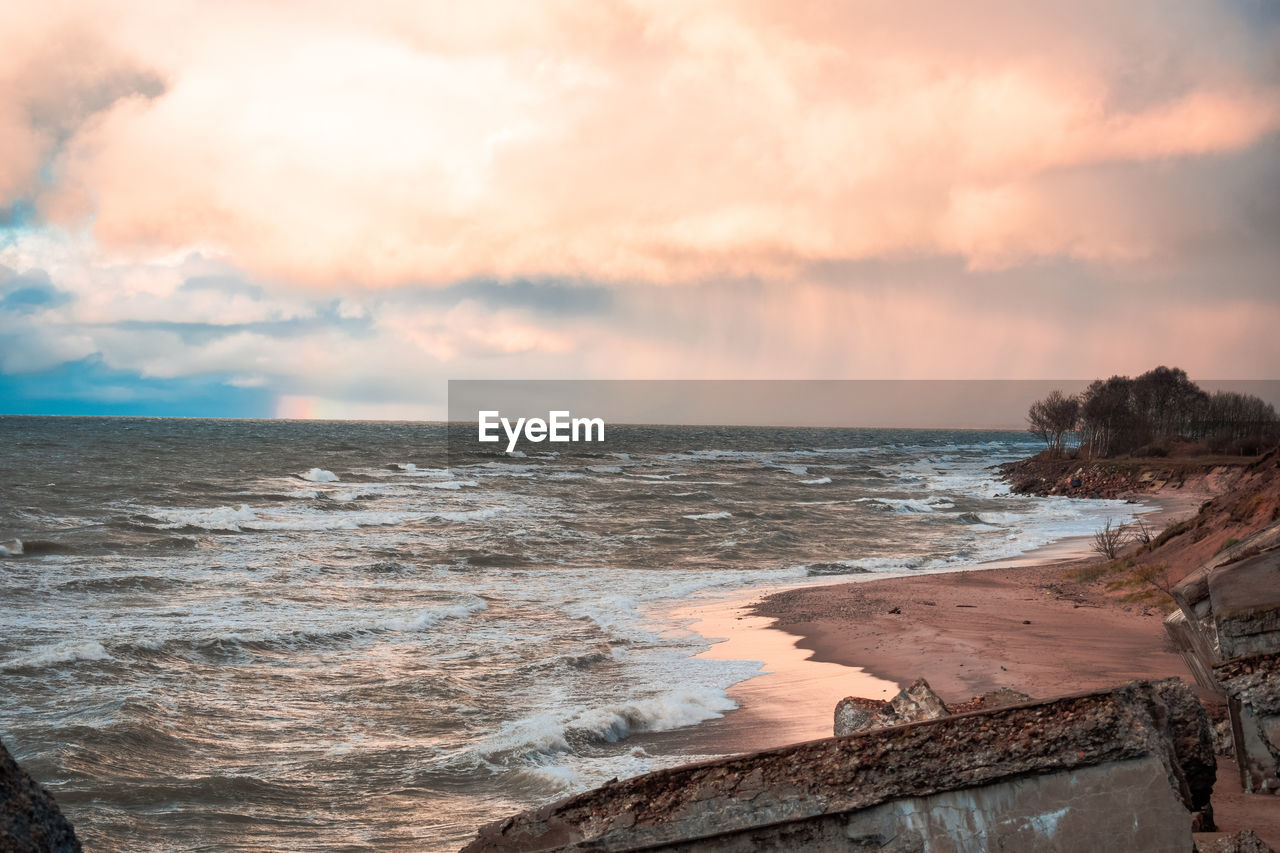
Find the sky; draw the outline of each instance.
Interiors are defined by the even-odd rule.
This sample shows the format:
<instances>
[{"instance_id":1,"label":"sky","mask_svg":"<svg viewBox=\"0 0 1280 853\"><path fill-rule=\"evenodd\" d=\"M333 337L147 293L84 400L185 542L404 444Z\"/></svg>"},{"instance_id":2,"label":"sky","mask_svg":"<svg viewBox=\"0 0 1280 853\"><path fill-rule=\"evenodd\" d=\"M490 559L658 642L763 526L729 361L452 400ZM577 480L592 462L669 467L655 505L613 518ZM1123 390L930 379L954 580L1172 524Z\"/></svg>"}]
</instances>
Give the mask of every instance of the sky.
<instances>
[{"instance_id":1,"label":"sky","mask_svg":"<svg viewBox=\"0 0 1280 853\"><path fill-rule=\"evenodd\" d=\"M1261 0L922 3L686 0L254 2L0 2L0 345L0 413L441 419L449 379L1077 379L1177 365L1196 379L1278 379L1280 374L1280 5Z\"/></svg>"}]
</instances>

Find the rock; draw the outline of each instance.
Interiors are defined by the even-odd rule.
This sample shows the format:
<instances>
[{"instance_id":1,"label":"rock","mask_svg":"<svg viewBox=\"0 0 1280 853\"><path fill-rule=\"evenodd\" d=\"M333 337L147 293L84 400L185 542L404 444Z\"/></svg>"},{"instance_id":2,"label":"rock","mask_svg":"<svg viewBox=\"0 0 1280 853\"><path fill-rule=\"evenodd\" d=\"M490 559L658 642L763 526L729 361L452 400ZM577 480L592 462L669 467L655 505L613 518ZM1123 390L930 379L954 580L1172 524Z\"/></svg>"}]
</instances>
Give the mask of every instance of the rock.
<instances>
[{"instance_id":1,"label":"rock","mask_svg":"<svg viewBox=\"0 0 1280 853\"><path fill-rule=\"evenodd\" d=\"M1223 718L1212 725L1213 746L1215 754L1229 758L1234 757L1234 742L1230 719Z\"/></svg>"},{"instance_id":2,"label":"rock","mask_svg":"<svg viewBox=\"0 0 1280 853\"><path fill-rule=\"evenodd\" d=\"M62 814L52 796L19 766L1 742L0 744L0 851L7 853L79 853L81 846L71 825Z\"/></svg>"},{"instance_id":3,"label":"rock","mask_svg":"<svg viewBox=\"0 0 1280 853\"><path fill-rule=\"evenodd\" d=\"M863 731L944 717L950 713L942 701L924 679L918 679L886 703L879 700L846 697L836 705L834 735L840 737Z\"/></svg>"},{"instance_id":4,"label":"rock","mask_svg":"<svg viewBox=\"0 0 1280 853\"><path fill-rule=\"evenodd\" d=\"M1195 853L1274 853L1271 847L1264 842L1250 829L1245 829L1233 834L1221 833L1210 833L1195 836Z\"/></svg>"},{"instance_id":5,"label":"rock","mask_svg":"<svg viewBox=\"0 0 1280 853\"><path fill-rule=\"evenodd\" d=\"M883 715L887 721L882 725L896 725L945 717L950 713L942 701L931 688L926 680L922 678L917 680L891 699Z\"/></svg>"},{"instance_id":6,"label":"rock","mask_svg":"<svg viewBox=\"0 0 1280 853\"><path fill-rule=\"evenodd\" d=\"M874 721L889 703L879 700L856 697L846 697L836 704L834 719L834 736L840 737L868 729L874 726Z\"/></svg>"}]
</instances>

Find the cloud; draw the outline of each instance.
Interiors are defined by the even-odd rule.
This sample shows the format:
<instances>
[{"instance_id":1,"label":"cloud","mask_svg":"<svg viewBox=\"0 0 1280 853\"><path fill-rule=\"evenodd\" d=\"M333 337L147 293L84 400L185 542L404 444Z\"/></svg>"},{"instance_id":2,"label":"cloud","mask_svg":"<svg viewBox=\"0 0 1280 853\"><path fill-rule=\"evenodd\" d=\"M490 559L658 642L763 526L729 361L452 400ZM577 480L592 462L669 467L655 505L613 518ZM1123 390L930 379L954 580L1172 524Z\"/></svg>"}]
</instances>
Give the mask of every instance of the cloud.
<instances>
[{"instance_id":1,"label":"cloud","mask_svg":"<svg viewBox=\"0 0 1280 853\"><path fill-rule=\"evenodd\" d=\"M66 144L72 141L90 119L125 100L158 98L164 91L163 79L84 24L73 5L54 2L37 8L27 4L5 3L1 11L6 21L5 34L0 37L0 140L6 155L0 159L0 203L5 205L42 194L52 180L49 169Z\"/></svg>"},{"instance_id":2,"label":"cloud","mask_svg":"<svg viewBox=\"0 0 1280 853\"><path fill-rule=\"evenodd\" d=\"M72 300L73 295L54 286L46 273L42 270L31 270L24 274L19 274L0 265L0 313L23 314L30 314L56 307Z\"/></svg>"},{"instance_id":3,"label":"cloud","mask_svg":"<svg viewBox=\"0 0 1280 853\"><path fill-rule=\"evenodd\" d=\"M1199 378L1269 376L1280 362L1276 232L1280 224L1280 17L1250 2L1172 5L1155 0L1031 4L982 0L953 15L937 3L606 0L597 3L255 2L145 4L126 0L21 4L0 0L7 25L0 40L0 374L30 400L44 388L115 407L164 395L262 413L421 413L439 402L445 378L631 378L1086 377L1177 363Z\"/></svg>"},{"instance_id":4,"label":"cloud","mask_svg":"<svg viewBox=\"0 0 1280 853\"><path fill-rule=\"evenodd\" d=\"M72 105L64 116L11 93L0 106L10 177L0 179L0 198L34 191L39 164L56 149L53 184L37 191L42 215L65 225L89 224L101 245L133 261L198 248L256 276L330 288L559 276L599 281L663 283L791 274L809 264L899 254L956 254L975 267L1007 267L1057 255L1128 264L1159 255L1169 243L1219 228L1208 215L1192 221L1136 194L1109 216L1096 187L1107 176L1244 152L1280 129L1275 22L1243 15L1230 4L984 2L953 15L931 3L616 2L592 4L452 3L304 4L154 4L102 2L99 14L114 21L104 72L51 73L50 52L26 56L15 75L35 66L52 95L38 103ZM32 43L20 26L7 41Z\"/></svg>"}]
</instances>

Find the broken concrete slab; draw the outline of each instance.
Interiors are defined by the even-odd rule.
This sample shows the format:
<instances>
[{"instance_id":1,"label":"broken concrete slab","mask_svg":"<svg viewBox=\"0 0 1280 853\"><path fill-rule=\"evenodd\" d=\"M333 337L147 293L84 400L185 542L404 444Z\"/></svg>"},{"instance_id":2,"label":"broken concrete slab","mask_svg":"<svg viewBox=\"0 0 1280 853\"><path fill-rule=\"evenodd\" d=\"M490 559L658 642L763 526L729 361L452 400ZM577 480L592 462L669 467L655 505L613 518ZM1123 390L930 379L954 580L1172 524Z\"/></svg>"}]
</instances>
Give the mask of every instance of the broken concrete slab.
<instances>
[{"instance_id":1,"label":"broken concrete slab","mask_svg":"<svg viewBox=\"0 0 1280 853\"><path fill-rule=\"evenodd\" d=\"M1280 549L1226 565L1201 567L1187 576L1171 590L1171 595L1180 610L1165 620L1166 629L1186 658L1189 653L1200 660L1188 662L1198 680L1203 672L1218 663L1251 655L1280 653ZM1215 685L1203 684L1212 689Z\"/></svg>"},{"instance_id":2,"label":"broken concrete slab","mask_svg":"<svg viewBox=\"0 0 1280 853\"><path fill-rule=\"evenodd\" d=\"M653 773L619 782L484 827L465 851L637 850L708 851L861 849L984 851L1112 849L1139 851L1190 850L1194 812L1203 830L1213 828L1208 802L1215 768L1206 716L1185 684L1170 682L1138 682L1109 690L902 725Z\"/></svg>"},{"instance_id":3,"label":"broken concrete slab","mask_svg":"<svg viewBox=\"0 0 1280 853\"><path fill-rule=\"evenodd\" d=\"M1220 568L1208 575L1209 598L1216 628L1219 657L1223 661L1260 654L1280 654L1280 551L1273 551Z\"/></svg>"},{"instance_id":4,"label":"broken concrete slab","mask_svg":"<svg viewBox=\"0 0 1280 853\"><path fill-rule=\"evenodd\" d=\"M1280 793L1280 652L1280 551L1268 551L1235 563L1202 567L1174 587L1172 594L1180 609L1165 619L1165 628L1200 685L1226 695L1232 731L1233 749L1239 764L1243 789L1251 793Z\"/></svg>"},{"instance_id":5,"label":"broken concrete slab","mask_svg":"<svg viewBox=\"0 0 1280 853\"><path fill-rule=\"evenodd\" d=\"M1227 692L1235 755L1240 769L1243 790L1247 793L1280 793L1280 655L1260 655L1253 657L1234 660L1215 667L1214 673Z\"/></svg>"}]
</instances>

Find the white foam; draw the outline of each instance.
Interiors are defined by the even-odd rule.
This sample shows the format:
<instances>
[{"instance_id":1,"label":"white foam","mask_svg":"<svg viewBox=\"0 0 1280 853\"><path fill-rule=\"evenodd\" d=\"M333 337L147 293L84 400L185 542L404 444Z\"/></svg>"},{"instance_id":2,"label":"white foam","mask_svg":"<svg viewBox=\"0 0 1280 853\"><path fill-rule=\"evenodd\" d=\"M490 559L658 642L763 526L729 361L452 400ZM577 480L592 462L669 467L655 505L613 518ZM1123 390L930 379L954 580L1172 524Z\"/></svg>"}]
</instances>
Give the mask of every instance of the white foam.
<instances>
[{"instance_id":1,"label":"white foam","mask_svg":"<svg viewBox=\"0 0 1280 853\"><path fill-rule=\"evenodd\" d=\"M307 472L301 475L302 479L312 482L323 483L338 482L340 478L331 471L313 467Z\"/></svg>"},{"instance_id":2,"label":"white foam","mask_svg":"<svg viewBox=\"0 0 1280 853\"><path fill-rule=\"evenodd\" d=\"M667 731L722 717L725 713L738 707L723 689L691 686L649 698L595 708L582 708L575 712L541 713L503 724L498 731L481 743L479 752L487 758L513 754L531 756L573 751L574 743L618 742L637 732Z\"/></svg>"},{"instance_id":3,"label":"white foam","mask_svg":"<svg viewBox=\"0 0 1280 853\"><path fill-rule=\"evenodd\" d=\"M234 532L261 531L302 531L353 530L367 526L379 526L399 524L415 516L403 514L375 512L310 512L266 514L245 504L236 507L153 509L147 514L161 522L156 526L162 529L177 529L187 527L195 527L211 531Z\"/></svg>"},{"instance_id":4,"label":"white foam","mask_svg":"<svg viewBox=\"0 0 1280 853\"><path fill-rule=\"evenodd\" d=\"M451 479L454 475L453 470L446 468L419 468L415 463L403 463L398 465L399 470L394 473L419 477L425 477L443 479Z\"/></svg>"},{"instance_id":5,"label":"white foam","mask_svg":"<svg viewBox=\"0 0 1280 853\"><path fill-rule=\"evenodd\" d=\"M421 484L416 487L423 488L445 490L459 490L465 487L474 487L478 485L477 481L473 480L445 480L438 482L430 482Z\"/></svg>"},{"instance_id":6,"label":"white foam","mask_svg":"<svg viewBox=\"0 0 1280 853\"><path fill-rule=\"evenodd\" d=\"M725 511L697 514L687 514L682 517L692 520L714 520L732 517L732 513Z\"/></svg>"},{"instance_id":7,"label":"white foam","mask_svg":"<svg viewBox=\"0 0 1280 853\"><path fill-rule=\"evenodd\" d=\"M469 600L459 603L421 611L411 616L399 617L383 620L379 626L389 630L406 632L427 630L446 620L462 619L474 613L486 610L488 606L485 601L472 595Z\"/></svg>"},{"instance_id":8,"label":"white foam","mask_svg":"<svg viewBox=\"0 0 1280 853\"><path fill-rule=\"evenodd\" d=\"M219 507L203 509L162 509L152 510L147 514L163 523L158 526L167 529L172 529L190 526L202 528L207 530L240 531L242 524L256 520L257 514L246 504L241 504L238 508L226 507Z\"/></svg>"},{"instance_id":9,"label":"white foam","mask_svg":"<svg viewBox=\"0 0 1280 853\"><path fill-rule=\"evenodd\" d=\"M807 480L800 480L801 484L810 485L820 485L829 484L833 481L827 475L819 478Z\"/></svg>"},{"instance_id":10,"label":"white foam","mask_svg":"<svg viewBox=\"0 0 1280 853\"><path fill-rule=\"evenodd\" d=\"M61 663L69 663L77 661L95 661L111 659L110 656L99 641L65 641L60 643L39 647L24 655L16 656L5 663L3 669L14 669L30 667L44 667Z\"/></svg>"},{"instance_id":11,"label":"white foam","mask_svg":"<svg viewBox=\"0 0 1280 853\"><path fill-rule=\"evenodd\" d=\"M24 554L22 541L16 538L5 542L0 543L0 557L21 556Z\"/></svg>"},{"instance_id":12,"label":"white foam","mask_svg":"<svg viewBox=\"0 0 1280 853\"><path fill-rule=\"evenodd\" d=\"M886 507L891 511L901 513L930 513L940 509L947 509L955 507L954 503L944 497L913 498L863 497L855 499L855 502L871 503Z\"/></svg>"}]
</instances>

